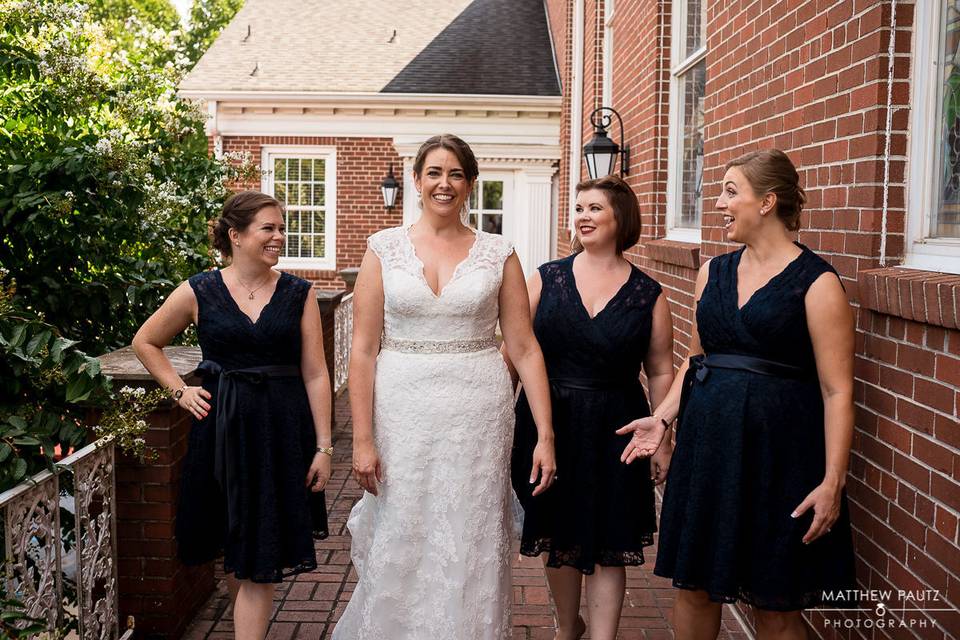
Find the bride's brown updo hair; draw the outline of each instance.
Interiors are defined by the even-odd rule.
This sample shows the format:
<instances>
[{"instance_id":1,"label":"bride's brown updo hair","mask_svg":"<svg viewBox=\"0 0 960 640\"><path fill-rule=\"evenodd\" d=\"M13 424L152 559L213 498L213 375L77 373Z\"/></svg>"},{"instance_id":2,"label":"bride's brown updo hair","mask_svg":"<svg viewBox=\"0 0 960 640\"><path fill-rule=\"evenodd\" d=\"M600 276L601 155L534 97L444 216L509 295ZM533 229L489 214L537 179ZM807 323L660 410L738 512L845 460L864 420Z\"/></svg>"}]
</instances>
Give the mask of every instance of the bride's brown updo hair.
<instances>
[{"instance_id":1,"label":"bride's brown updo hair","mask_svg":"<svg viewBox=\"0 0 960 640\"><path fill-rule=\"evenodd\" d=\"M775 208L778 217L788 230L797 231L800 227L800 215L806 200L804 191L800 186L798 173L793 163L785 153L777 148L748 153L729 162L724 170L736 167L744 176L757 197L762 197L769 192L777 196Z\"/></svg>"},{"instance_id":2,"label":"bride's brown updo hair","mask_svg":"<svg viewBox=\"0 0 960 640\"><path fill-rule=\"evenodd\" d=\"M231 228L241 232L247 228L261 209L268 207L275 207L282 212L284 207L279 200L259 191L248 190L236 193L228 198L224 205L221 215L212 228L212 244L225 257L232 257L232 244L228 233Z\"/></svg>"},{"instance_id":3,"label":"bride's brown updo hair","mask_svg":"<svg viewBox=\"0 0 960 640\"><path fill-rule=\"evenodd\" d=\"M421 145L414 162L413 171L415 175L422 176L425 160L429 152L438 148L446 149L455 155L463 168L467 182L473 182L479 175L478 163L472 150L466 142L453 134L441 134L430 138Z\"/></svg>"}]
</instances>

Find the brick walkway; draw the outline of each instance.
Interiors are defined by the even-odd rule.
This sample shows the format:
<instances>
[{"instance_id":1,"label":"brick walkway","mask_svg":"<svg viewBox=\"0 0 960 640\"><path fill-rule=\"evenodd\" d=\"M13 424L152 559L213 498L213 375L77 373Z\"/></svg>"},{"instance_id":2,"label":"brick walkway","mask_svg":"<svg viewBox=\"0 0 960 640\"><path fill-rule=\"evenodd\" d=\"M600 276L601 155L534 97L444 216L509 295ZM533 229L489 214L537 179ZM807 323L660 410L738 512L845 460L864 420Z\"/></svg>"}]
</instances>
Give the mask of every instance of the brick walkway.
<instances>
[{"instance_id":1,"label":"brick walkway","mask_svg":"<svg viewBox=\"0 0 960 640\"><path fill-rule=\"evenodd\" d=\"M327 488L331 537L317 543L319 569L278 585L268 638L272 640L308 639L315 640L329 637L354 588L357 579L349 558L350 539L345 526L351 507L362 493L349 476L351 458L349 405L345 395L337 403L337 426L334 433L335 453L332 479ZM673 590L668 581L653 575L651 569L656 547L650 547L646 554L650 564L627 570L627 592L624 604L619 636L623 640L670 640L673 636L667 619L673 600ZM518 556L514 560L514 640L552 640L554 610L539 559ZM189 640L233 639L232 613L224 581L220 578L217 589L183 636ZM730 607L725 607L721 637L725 640L744 640L748 637L732 614ZM428 640L471 640L467 639L423 639Z\"/></svg>"}]
</instances>

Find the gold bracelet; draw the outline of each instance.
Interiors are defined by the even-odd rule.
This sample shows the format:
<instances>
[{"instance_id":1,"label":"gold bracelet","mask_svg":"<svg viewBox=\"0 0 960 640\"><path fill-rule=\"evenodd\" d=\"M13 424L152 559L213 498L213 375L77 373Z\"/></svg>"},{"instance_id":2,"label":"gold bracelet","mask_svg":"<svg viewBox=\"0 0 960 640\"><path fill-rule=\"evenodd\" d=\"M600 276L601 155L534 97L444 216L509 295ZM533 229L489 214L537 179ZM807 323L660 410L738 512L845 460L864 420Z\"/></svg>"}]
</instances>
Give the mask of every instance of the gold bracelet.
<instances>
[{"instance_id":1,"label":"gold bracelet","mask_svg":"<svg viewBox=\"0 0 960 640\"><path fill-rule=\"evenodd\" d=\"M334 451L334 447L332 445L328 447L319 447L321 446L316 447L316 453L323 453L331 457L332 457Z\"/></svg>"}]
</instances>

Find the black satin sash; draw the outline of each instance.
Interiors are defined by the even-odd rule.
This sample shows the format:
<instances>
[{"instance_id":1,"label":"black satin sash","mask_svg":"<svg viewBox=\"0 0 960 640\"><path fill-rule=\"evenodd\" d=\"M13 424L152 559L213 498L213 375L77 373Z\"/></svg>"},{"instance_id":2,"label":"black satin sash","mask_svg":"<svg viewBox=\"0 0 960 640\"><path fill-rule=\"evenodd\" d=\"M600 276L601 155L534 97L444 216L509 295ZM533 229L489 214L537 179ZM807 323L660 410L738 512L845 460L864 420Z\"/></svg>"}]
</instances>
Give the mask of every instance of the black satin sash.
<instances>
[{"instance_id":1,"label":"black satin sash","mask_svg":"<svg viewBox=\"0 0 960 640\"><path fill-rule=\"evenodd\" d=\"M692 388L695 382L705 383L708 378L712 369L731 369L745 371L762 375L799 380L816 381L816 373L803 368L779 362L751 356L736 354L715 353L707 355L701 354L691 357L689 361L689 366L683 381L678 416L678 428L681 421Z\"/></svg>"},{"instance_id":2,"label":"black satin sash","mask_svg":"<svg viewBox=\"0 0 960 640\"><path fill-rule=\"evenodd\" d=\"M587 378L569 377L550 377L549 381L551 385L581 390L600 391L607 390L626 389L641 385L638 378L628 379Z\"/></svg>"},{"instance_id":3,"label":"black satin sash","mask_svg":"<svg viewBox=\"0 0 960 640\"><path fill-rule=\"evenodd\" d=\"M239 467L243 464L236 437L230 437L231 424L235 429L242 417L239 410L238 385L242 383L253 385L263 384L268 378L276 378L297 377L301 375L299 367L292 365L271 365L229 370L223 369L220 364L210 360L203 360L196 370L205 378L218 377L214 475L221 489L227 497L228 532L231 536L237 532L240 520L240 486Z\"/></svg>"}]
</instances>

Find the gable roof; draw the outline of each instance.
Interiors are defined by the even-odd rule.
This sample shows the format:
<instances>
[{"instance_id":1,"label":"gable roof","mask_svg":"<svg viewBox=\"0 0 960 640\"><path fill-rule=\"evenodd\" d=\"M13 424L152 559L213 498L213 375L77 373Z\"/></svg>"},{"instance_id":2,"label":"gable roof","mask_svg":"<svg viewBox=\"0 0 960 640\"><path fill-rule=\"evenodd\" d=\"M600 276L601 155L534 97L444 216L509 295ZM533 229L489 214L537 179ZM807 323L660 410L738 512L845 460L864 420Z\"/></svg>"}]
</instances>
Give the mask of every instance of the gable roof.
<instances>
[{"instance_id":1,"label":"gable roof","mask_svg":"<svg viewBox=\"0 0 960 640\"><path fill-rule=\"evenodd\" d=\"M217 91L331 93L437 93L560 96L543 0L307 0L248 0L181 84L179 89L194 92Z\"/></svg>"},{"instance_id":2,"label":"gable roof","mask_svg":"<svg viewBox=\"0 0 960 640\"><path fill-rule=\"evenodd\" d=\"M545 11L541 0L475 0L439 34L398 74L383 88L383 92L414 93L445 93L555 96L560 92Z\"/></svg>"}]
</instances>

